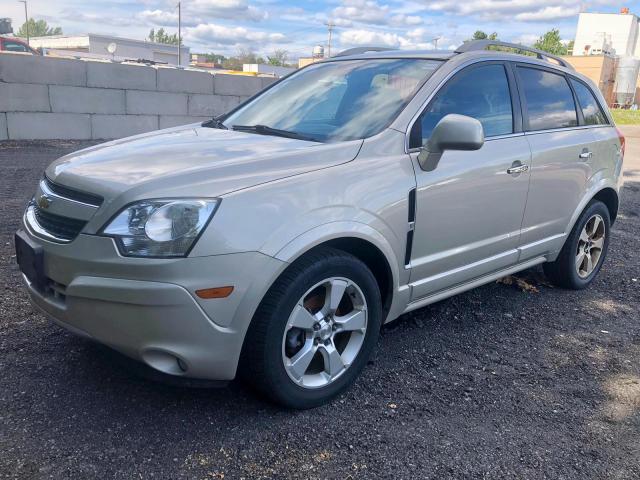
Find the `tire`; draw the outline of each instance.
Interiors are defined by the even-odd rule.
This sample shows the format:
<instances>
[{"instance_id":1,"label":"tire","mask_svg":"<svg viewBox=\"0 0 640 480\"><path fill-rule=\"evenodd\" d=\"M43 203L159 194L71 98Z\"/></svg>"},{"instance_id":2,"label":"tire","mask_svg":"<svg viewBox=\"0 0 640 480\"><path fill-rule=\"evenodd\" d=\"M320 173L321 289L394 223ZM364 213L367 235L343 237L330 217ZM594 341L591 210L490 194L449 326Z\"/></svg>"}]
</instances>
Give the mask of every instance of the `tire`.
<instances>
[{"instance_id":1,"label":"tire","mask_svg":"<svg viewBox=\"0 0 640 480\"><path fill-rule=\"evenodd\" d=\"M288 408L305 409L316 407L326 403L347 389L355 380L366 364L377 342L382 318L381 296L374 276L364 263L346 252L330 248L319 248L303 256L286 269L268 291L257 310L245 338L240 368L241 375L248 384L275 402ZM340 361L345 368L340 371Z\"/></svg>"},{"instance_id":2,"label":"tire","mask_svg":"<svg viewBox=\"0 0 640 480\"><path fill-rule=\"evenodd\" d=\"M553 262L543 264L543 269L548 279L557 286L569 289L580 290L590 285L600 270L607 255L610 236L610 216L609 211L605 204L597 200L592 200L581 214L568 237L557 259Z\"/></svg>"}]
</instances>

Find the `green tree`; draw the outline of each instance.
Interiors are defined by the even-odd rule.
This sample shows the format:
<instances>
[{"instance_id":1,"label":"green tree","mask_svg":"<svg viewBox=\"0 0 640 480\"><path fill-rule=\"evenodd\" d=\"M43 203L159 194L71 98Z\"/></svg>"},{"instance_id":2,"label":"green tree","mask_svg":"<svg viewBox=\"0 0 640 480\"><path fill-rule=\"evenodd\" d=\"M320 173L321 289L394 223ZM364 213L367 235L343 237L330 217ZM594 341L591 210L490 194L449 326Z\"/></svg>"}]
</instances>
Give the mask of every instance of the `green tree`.
<instances>
[{"instance_id":1,"label":"green tree","mask_svg":"<svg viewBox=\"0 0 640 480\"><path fill-rule=\"evenodd\" d=\"M269 65L280 66L287 66L288 51L281 49L276 49L272 54L272 55L267 57Z\"/></svg>"},{"instance_id":2,"label":"green tree","mask_svg":"<svg viewBox=\"0 0 640 480\"><path fill-rule=\"evenodd\" d=\"M225 59L222 64L225 69L233 70L237 70L241 71L243 67L243 64L264 64L265 62L264 58L256 54L252 50L240 48L235 56Z\"/></svg>"},{"instance_id":3,"label":"green tree","mask_svg":"<svg viewBox=\"0 0 640 480\"><path fill-rule=\"evenodd\" d=\"M177 34L169 34L161 27L157 32L152 28L147 39L152 42L159 43L174 45L178 45L179 40ZM180 44L183 45L183 43Z\"/></svg>"},{"instance_id":4,"label":"green tree","mask_svg":"<svg viewBox=\"0 0 640 480\"><path fill-rule=\"evenodd\" d=\"M471 39L472 40L497 40L499 35L495 32L494 32L488 35L483 31L481 30L477 30L473 35Z\"/></svg>"},{"instance_id":5,"label":"green tree","mask_svg":"<svg viewBox=\"0 0 640 480\"><path fill-rule=\"evenodd\" d=\"M28 27L28 37L35 37L59 35L63 34L61 27L50 27L45 20L34 20L33 18L29 18L27 22L23 23L16 35L19 37L27 38L27 25Z\"/></svg>"},{"instance_id":6,"label":"green tree","mask_svg":"<svg viewBox=\"0 0 640 480\"><path fill-rule=\"evenodd\" d=\"M568 51L568 46L561 41L560 34L558 29L552 29L543 35L534 43L533 47L540 50L556 55L566 55Z\"/></svg>"},{"instance_id":7,"label":"green tree","mask_svg":"<svg viewBox=\"0 0 640 480\"><path fill-rule=\"evenodd\" d=\"M227 59L224 55L209 53L203 55L204 59L208 62L217 64L221 64Z\"/></svg>"}]
</instances>

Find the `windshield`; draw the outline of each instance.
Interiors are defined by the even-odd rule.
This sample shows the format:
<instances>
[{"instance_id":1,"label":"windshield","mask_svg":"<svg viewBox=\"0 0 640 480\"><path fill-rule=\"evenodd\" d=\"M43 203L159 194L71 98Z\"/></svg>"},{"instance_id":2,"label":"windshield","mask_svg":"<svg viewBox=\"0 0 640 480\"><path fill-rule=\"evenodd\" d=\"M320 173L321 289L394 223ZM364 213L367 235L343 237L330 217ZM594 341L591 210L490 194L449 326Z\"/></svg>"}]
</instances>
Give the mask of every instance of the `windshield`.
<instances>
[{"instance_id":1,"label":"windshield","mask_svg":"<svg viewBox=\"0 0 640 480\"><path fill-rule=\"evenodd\" d=\"M380 132L388 126L421 86L443 62L435 60L415 59L367 59L363 60L337 61L315 64L291 75L224 119L224 125L230 128L238 127L261 126L288 132L318 141L331 142L366 138ZM260 132L267 134L269 130L262 128Z\"/></svg>"}]
</instances>

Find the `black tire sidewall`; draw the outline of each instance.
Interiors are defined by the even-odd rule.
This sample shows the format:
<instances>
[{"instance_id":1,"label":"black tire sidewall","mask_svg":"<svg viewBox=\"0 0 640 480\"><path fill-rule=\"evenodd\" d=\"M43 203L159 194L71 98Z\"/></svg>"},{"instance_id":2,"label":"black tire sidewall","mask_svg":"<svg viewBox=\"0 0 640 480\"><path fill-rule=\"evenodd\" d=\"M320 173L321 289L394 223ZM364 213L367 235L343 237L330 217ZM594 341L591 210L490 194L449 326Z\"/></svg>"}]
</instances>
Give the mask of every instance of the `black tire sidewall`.
<instances>
[{"instance_id":1,"label":"black tire sidewall","mask_svg":"<svg viewBox=\"0 0 640 480\"><path fill-rule=\"evenodd\" d=\"M595 278L602 267L607 255L610 237L610 216L607 208L601 201L592 201L580 216L573 229L562 252L562 267L566 273L568 282L572 288L579 289L586 288ZM579 276L575 265L575 255L580 235L584 227L590 218L596 214L600 215L603 219L605 224L605 236L603 248L601 255L596 266L589 276L582 278Z\"/></svg>"},{"instance_id":2,"label":"black tire sidewall","mask_svg":"<svg viewBox=\"0 0 640 480\"><path fill-rule=\"evenodd\" d=\"M262 357L264 362L264 374L268 376L269 394L278 402L294 408L309 408L323 404L340 393L352 383L364 367L377 342L381 321L381 301L377 282L367 267L357 259L348 255L330 256L330 257L307 266L296 277L295 281L290 284L270 316ZM300 298L314 285L330 277L343 277L355 283L361 290L367 303L367 329L364 342L355 360L339 378L325 387L314 389L303 388L293 382L286 372L282 357L282 343L285 330L289 317Z\"/></svg>"}]
</instances>

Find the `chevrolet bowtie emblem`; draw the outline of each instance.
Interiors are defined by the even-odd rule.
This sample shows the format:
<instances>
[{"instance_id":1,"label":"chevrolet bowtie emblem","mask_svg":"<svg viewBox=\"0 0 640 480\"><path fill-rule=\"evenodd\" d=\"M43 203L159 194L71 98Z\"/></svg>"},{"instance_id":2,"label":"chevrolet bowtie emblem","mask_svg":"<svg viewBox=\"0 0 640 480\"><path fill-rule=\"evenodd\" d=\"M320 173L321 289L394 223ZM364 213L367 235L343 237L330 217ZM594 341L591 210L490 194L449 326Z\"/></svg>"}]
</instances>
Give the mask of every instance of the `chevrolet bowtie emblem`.
<instances>
[{"instance_id":1,"label":"chevrolet bowtie emblem","mask_svg":"<svg viewBox=\"0 0 640 480\"><path fill-rule=\"evenodd\" d=\"M38 198L37 203L38 207L42 209L48 209L52 203L53 199L45 194L43 194Z\"/></svg>"}]
</instances>

